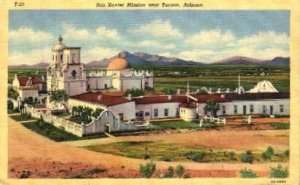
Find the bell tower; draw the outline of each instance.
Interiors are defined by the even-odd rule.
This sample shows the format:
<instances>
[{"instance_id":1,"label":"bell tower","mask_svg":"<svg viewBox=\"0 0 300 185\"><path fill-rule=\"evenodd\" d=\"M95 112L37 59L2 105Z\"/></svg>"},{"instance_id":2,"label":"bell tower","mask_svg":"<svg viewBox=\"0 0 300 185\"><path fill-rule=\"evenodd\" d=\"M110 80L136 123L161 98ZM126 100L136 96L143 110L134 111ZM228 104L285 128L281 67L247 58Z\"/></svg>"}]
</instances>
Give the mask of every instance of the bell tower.
<instances>
[{"instance_id":1,"label":"bell tower","mask_svg":"<svg viewBox=\"0 0 300 185\"><path fill-rule=\"evenodd\" d=\"M57 44L53 47L52 52L52 61L47 69L47 85L48 91L63 90L70 96L81 94L86 92L86 84L87 82L86 77L86 73L83 65L80 61L80 53L81 47L69 47L64 44L61 34L58 38Z\"/></svg>"}]
</instances>

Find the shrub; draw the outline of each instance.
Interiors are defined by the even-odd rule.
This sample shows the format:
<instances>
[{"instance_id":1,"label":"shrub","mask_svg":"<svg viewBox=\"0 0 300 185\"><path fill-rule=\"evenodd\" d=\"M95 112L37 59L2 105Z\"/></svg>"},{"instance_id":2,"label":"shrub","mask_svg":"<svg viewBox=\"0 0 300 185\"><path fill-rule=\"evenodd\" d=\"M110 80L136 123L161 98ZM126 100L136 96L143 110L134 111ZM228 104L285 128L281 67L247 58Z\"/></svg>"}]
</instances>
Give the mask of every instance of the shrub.
<instances>
[{"instance_id":1,"label":"shrub","mask_svg":"<svg viewBox=\"0 0 300 185\"><path fill-rule=\"evenodd\" d=\"M188 159L198 162L203 162L203 160L206 154L204 153L206 152L201 151L199 152L189 152L187 155L187 159Z\"/></svg>"},{"instance_id":2,"label":"shrub","mask_svg":"<svg viewBox=\"0 0 300 185\"><path fill-rule=\"evenodd\" d=\"M243 153L241 156L241 161L245 163L249 163L252 164L253 162L253 157L254 159L252 152L250 151L246 151L246 153Z\"/></svg>"},{"instance_id":3,"label":"shrub","mask_svg":"<svg viewBox=\"0 0 300 185\"><path fill-rule=\"evenodd\" d=\"M265 152L262 153L262 156L264 160L268 160L271 159L274 154L274 149L272 147L268 147Z\"/></svg>"},{"instance_id":4,"label":"shrub","mask_svg":"<svg viewBox=\"0 0 300 185\"><path fill-rule=\"evenodd\" d=\"M10 100L8 100L7 103L7 109L9 110L13 110L14 108L13 102Z\"/></svg>"},{"instance_id":5,"label":"shrub","mask_svg":"<svg viewBox=\"0 0 300 185\"><path fill-rule=\"evenodd\" d=\"M144 159L146 160L150 158L150 155L147 153L144 154Z\"/></svg>"},{"instance_id":6,"label":"shrub","mask_svg":"<svg viewBox=\"0 0 300 185\"><path fill-rule=\"evenodd\" d=\"M180 178L182 177L185 171L184 167L183 166L179 164L180 165L176 166L175 171L176 175Z\"/></svg>"},{"instance_id":7,"label":"shrub","mask_svg":"<svg viewBox=\"0 0 300 185\"><path fill-rule=\"evenodd\" d=\"M170 166L169 166L167 170L167 172L165 176L167 178L169 178L173 177L174 173L174 167Z\"/></svg>"},{"instance_id":8,"label":"shrub","mask_svg":"<svg viewBox=\"0 0 300 185\"><path fill-rule=\"evenodd\" d=\"M140 173L141 173L143 177L150 178L154 172L156 168L156 164L151 161L152 162L148 162L144 165L140 165Z\"/></svg>"},{"instance_id":9,"label":"shrub","mask_svg":"<svg viewBox=\"0 0 300 185\"><path fill-rule=\"evenodd\" d=\"M229 159L234 159L235 155L236 155L235 152L232 151L228 153L228 156L231 158Z\"/></svg>"},{"instance_id":10,"label":"shrub","mask_svg":"<svg viewBox=\"0 0 300 185\"><path fill-rule=\"evenodd\" d=\"M285 158L286 157L289 157L289 150L286 150L284 153Z\"/></svg>"},{"instance_id":11,"label":"shrub","mask_svg":"<svg viewBox=\"0 0 300 185\"><path fill-rule=\"evenodd\" d=\"M255 172L250 169L246 169L246 168L240 171L240 176L243 178L255 178L259 176L255 173Z\"/></svg>"},{"instance_id":12,"label":"shrub","mask_svg":"<svg viewBox=\"0 0 300 185\"><path fill-rule=\"evenodd\" d=\"M289 174L288 173L288 169L286 168L284 168L280 165L279 165L276 167L271 168L271 170L269 176L269 177L274 178L287 178Z\"/></svg>"}]
</instances>

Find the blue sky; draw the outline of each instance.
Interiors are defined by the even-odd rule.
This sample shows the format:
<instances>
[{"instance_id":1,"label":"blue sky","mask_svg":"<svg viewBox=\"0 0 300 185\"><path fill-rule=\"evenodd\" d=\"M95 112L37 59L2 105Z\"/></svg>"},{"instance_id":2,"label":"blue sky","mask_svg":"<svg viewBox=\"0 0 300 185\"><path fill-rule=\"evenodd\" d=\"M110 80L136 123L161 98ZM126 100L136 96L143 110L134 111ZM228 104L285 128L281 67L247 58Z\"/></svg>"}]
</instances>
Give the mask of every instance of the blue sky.
<instances>
[{"instance_id":1,"label":"blue sky","mask_svg":"<svg viewBox=\"0 0 300 185\"><path fill-rule=\"evenodd\" d=\"M132 52L144 52L177 57L185 59L208 63L226 57L238 55L268 59L278 56L289 56L289 11L182 11L174 10L164 11L142 10L108 10L94 11L78 10L74 11L66 10L47 10L43 11L29 10L10 10L9 15L9 60L10 64L49 62L51 49L56 44L59 33L63 36L65 44L69 46L78 46L82 47L82 62L88 62L91 60L98 60L115 55L119 52L125 50Z\"/></svg>"}]
</instances>

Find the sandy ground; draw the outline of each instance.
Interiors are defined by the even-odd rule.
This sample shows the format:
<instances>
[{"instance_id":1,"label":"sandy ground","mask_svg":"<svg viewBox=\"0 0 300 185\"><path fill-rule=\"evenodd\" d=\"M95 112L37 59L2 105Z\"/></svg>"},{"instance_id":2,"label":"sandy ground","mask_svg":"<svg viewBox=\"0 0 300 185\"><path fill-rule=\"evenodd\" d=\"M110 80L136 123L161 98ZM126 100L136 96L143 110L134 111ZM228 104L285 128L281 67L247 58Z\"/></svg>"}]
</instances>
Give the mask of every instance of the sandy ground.
<instances>
[{"instance_id":1,"label":"sandy ground","mask_svg":"<svg viewBox=\"0 0 300 185\"><path fill-rule=\"evenodd\" d=\"M117 178L136 177L140 177L138 170L140 164L146 163L146 161L90 151L75 146L94 144L102 141L100 140L79 141L75 142L57 143L39 135L27 129L18 122L8 118L9 135L8 142L9 169L8 173L10 178L31 178L40 177L55 178L112 177ZM277 148L288 148L288 130L274 131L271 131L209 131L189 132L174 134L169 134L142 136L131 136L103 139L104 142L128 141L149 140L164 140L170 142L195 144L215 148L229 148L238 150L251 149L259 149L262 147L271 145ZM271 165L276 167L277 163L264 163L256 164L234 163L204 163L180 162L187 170L191 177L237 177L238 171L246 167L256 171L261 175L265 176L269 170ZM170 166L175 166L180 163L174 162L169 162L155 161L158 171L163 171ZM287 166L287 162L281 165Z\"/></svg>"}]
</instances>

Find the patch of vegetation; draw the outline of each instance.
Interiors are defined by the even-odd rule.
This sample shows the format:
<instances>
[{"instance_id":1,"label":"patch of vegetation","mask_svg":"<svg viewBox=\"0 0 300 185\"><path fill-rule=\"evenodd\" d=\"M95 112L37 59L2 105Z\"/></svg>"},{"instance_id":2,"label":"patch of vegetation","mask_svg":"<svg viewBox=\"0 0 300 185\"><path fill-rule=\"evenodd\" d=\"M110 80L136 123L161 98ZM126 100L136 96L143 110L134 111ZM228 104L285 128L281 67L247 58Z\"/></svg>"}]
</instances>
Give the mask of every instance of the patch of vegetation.
<instances>
[{"instance_id":1,"label":"patch of vegetation","mask_svg":"<svg viewBox=\"0 0 300 185\"><path fill-rule=\"evenodd\" d=\"M150 178L153 174L156 169L156 164L151 161L152 162L148 162L144 165L141 164L140 167L140 172L143 177Z\"/></svg>"},{"instance_id":2,"label":"patch of vegetation","mask_svg":"<svg viewBox=\"0 0 300 185\"><path fill-rule=\"evenodd\" d=\"M180 178L184 175L185 171L185 169L182 165L178 164L180 165L176 166L175 171L176 175ZM187 178L186 176L185 178Z\"/></svg>"},{"instance_id":3,"label":"patch of vegetation","mask_svg":"<svg viewBox=\"0 0 300 185\"><path fill-rule=\"evenodd\" d=\"M36 118L31 118L31 116L27 114L22 114L18 115L11 115L10 117L16 121L24 121L33 120Z\"/></svg>"},{"instance_id":4,"label":"patch of vegetation","mask_svg":"<svg viewBox=\"0 0 300 185\"><path fill-rule=\"evenodd\" d=\"M241 170L240 173L240 177L245 178L257 178L258 177L257 173L250 169L244 168L246 169Z\"/></svg>"},{"instance_id":5,"label":"patch of vegetation","mask_svg":"<svg viewBox=\"0 0 300 185\"><path fill-rule=\"evenodd\" d=\"M50 139L58 142L63 141L71 141L76 140L91 139L96 138L107 137L103 134L101 134L93 136L79 137L70 133L65 131L64 129L58 128L48 123L41 120L37 120L32 122L22 123L23 126L33 131Z\"/></svg>"},{"instance_id":6,"label":"patch of vegetation","mask_svg":"<svg viewBox=\"0 0 300 185\"><path fill-rule=\"evenodd\" d=\"M216 116L217 111L220 110L220 104L214 101L210 100L209 99L206 103L205 108L204 106L204 111L206 112L210 112L210 115L215 116Z\"/></svg>"},{"instance_id":7,"label":"patch of vegetation","mask_svg":"<svg viewBox=\"0 0 300 185\"><path fill-rule=\"evenodd\" d=\"M269 175L270 178L287 178L289 176L288 169L286 168L284 168L280 165L276 166L278 167L272 167Z\"/></svg>"},{"instance_id":8,"label":"patch of vegetation","mask_svg":"<svg viewBox=\"0 0 300 185\"><path fill-rule=\"evenodd\" d=\"M253 153L250 151L243 153L235 153L234 151L222 150L214 150L206 149L200 146L189 146L178 144L163 142L142 141L144 142L120 142L101 145L97 145L85 146L86 149L98 152L106 153L123 156L131 158L146 159L161 161L184 161L207 162L237 162L241 161L246 163L255 162L263 162L262 153ZM286 152L276 154L274 150L274 154L270 162L285 162L289 159L287 156Z\"/></svg>"},{"instance_id":9,"label":"patch of vegetation","mask_svg":"<svg viewBox=\"0 0 300 185\"><path fill-rule=\"evenodd\" d=\"M14 91L13 87L8 87L8 97L12 99L17 100L19 96L19 94L15 89Z\"/></svg>"},{"instance_id":10,"label":"patch of vegetation","mask_svg":"<svg viewBox=\"0 0 300 185\"><path fill-rule=\"evenodd\" d=\"M158 122L152 123L153 127L153 129L199 129L199 124L194 122L177 121L171 121L169 122Z\"/></svg>"},{"instance_id":11,"label":"patch of vegetation","mask_svg":"<svg viewBox=\"0 0 300 185\"><path fill-rule=\"evenodd\" d=\"M95 110L89 107L77 106L73 106L71 112L71 116L70 120L80 124L82 123L87 124L91 122L92 121L92 117L95 118L96 118L100 115L103 110L103 109L98 108L96 109Z\"/></svg>"},{"instance_id":12,"label":"patch of vegetation","mask_svg":"<svg viewBox=\"0 0 300 185\"><path fill-rule=\"evenodd\" d=\"M205 162L203 161L206 154L206 153L202 151L196 152L192 151L194 152L190 152L187 154L187 158L193 161L198 162Z\"/></svg>"},{"instance_id":13,"label":"patch of vegetation","mask_svg":"<svg viewBox=\"0 0 300 185\"><path fill-rule=\"evenodd\" d=\"M272 147L268 147L265 152L262 153L262 156L264 160L270 160L274 154L274 149Z\"/></svg>"},{"instance_id":14,"label":"patch of vegetation","mask_svg":"<svg viewBox=\"0 0 300 185\"><path fill-rule=\"evenodd\" d=\"M290 124L288 123L272 123L270 124L273 129L277 130L290 129Z\"/></svg>"},{"instance_id":15,"label":"patch of vegetation","mask_svg":"<svg viewBox=\"0 0 300 185\"><path fill-rule=\"evenodd\" d=\"M128 96L130 93L131 97L135 97L142 96L146 93L142 90L140 89L129 89L125 91L124 96Z\"/></svg>"},{"instance_id":16,"label":"patch of vegetation","mask_svg":"<svg viewBox=\"0 0 300 185\"><path fill-rule=\"evenodd\" d=\"M243 153L241 156L241 161L245 163L249 163L252 164L254 159L254 157L251 151L246 151L246 153Z\"/></svg>"},{"instance_id":17,"label":"patch of vegetation","mask_svg":"<svg viewBox=\"0 0 300 185\"><path fill-rule=\"evenodd\" d=\"M165 176L163 177L168 178L172 178L174 174L174 167L170 166L169 166L167 170L167 172Z\"/></svg>"}]
</instances>

